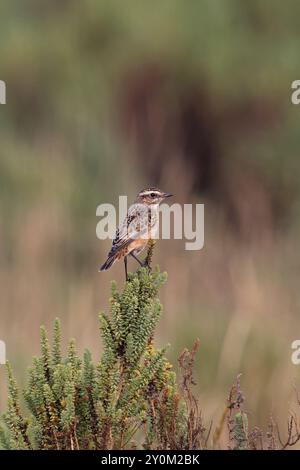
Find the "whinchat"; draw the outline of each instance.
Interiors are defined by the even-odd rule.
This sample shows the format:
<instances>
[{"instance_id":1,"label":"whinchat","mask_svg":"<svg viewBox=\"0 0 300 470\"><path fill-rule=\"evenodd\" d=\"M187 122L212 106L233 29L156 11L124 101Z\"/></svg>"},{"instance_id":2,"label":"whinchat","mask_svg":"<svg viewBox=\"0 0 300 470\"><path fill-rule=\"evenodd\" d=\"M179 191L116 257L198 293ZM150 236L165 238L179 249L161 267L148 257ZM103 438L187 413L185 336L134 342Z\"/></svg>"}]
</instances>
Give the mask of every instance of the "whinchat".
<instances>
[{"instance_id":1,"label":"whinchat","mask_svg":"<svg viewBox=\"0 0 300 470\"><path fill-rule=\"evenodd\" d=\"M109 269L115 261L124 258L126 280L128 279L127 266L127 256L131 255L141 266L145 266L137 256L148 244L150 240L156 238L157 234L159 217L159 205L164 199L172 196L172 194L164 192L157 188L148 188L139 192L135 201L129 208L126 216L124 220L117 230L113 240L111 249L108 254L107 259L99 270L102 271Z\"/></svg>"}]
</instances>

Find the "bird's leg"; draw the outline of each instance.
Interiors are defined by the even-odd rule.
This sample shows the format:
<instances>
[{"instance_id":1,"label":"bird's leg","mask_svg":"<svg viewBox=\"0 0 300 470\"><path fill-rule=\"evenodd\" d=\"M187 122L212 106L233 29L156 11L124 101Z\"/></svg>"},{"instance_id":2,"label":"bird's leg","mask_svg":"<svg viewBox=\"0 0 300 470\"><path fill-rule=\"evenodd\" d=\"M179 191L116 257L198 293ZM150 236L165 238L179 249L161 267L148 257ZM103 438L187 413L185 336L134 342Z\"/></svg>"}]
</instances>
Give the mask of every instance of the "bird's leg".
<instances>
[{"instance_id":1,"label":"bird's leg","mask_svg":"<svg viewBox=\"0 0 300 470\"><path fill-rule=\"evenodd\" d=\"M133 254L133 252L131 252L130 255L139 263L141 267L143 267L143 263L140 261L138 257Z\"/></svg>"},{"instance_id":2,"label":"bird's leg","mask_svg":"<svg viewBox=\"0 0 300 470\"><path fill-rule=\"evenodd\" d=\"M127 256L124 256L124 262L125 270L125 274L126 282L128 281L128 277L127 266Z\"/></svg>"}]
</instances>

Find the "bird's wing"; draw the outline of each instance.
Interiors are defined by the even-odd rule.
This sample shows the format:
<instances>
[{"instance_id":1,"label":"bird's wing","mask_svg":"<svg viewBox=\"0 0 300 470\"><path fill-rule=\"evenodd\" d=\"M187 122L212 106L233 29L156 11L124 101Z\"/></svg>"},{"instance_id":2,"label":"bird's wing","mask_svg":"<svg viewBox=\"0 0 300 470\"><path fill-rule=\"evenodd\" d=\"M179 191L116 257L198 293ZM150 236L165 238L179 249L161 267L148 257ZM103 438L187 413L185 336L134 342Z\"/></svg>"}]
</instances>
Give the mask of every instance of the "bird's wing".
<instances>
[{"instance_id":1,"label":"bird's wing","mask_svg":"<svg viewBox=\"0 0 300 470\"><path fill-rule=\"evenodd\" d=\"M145 229L142 223L143 219L143 208L136 204L129 207L128 212L126 217L122 223L118 228L114 240L113 238L112 247L109 254L110 256L116 253L121 250L126 246L133 240L137 238L141 237L145 230Z\"/></svg>"}]
</instances>

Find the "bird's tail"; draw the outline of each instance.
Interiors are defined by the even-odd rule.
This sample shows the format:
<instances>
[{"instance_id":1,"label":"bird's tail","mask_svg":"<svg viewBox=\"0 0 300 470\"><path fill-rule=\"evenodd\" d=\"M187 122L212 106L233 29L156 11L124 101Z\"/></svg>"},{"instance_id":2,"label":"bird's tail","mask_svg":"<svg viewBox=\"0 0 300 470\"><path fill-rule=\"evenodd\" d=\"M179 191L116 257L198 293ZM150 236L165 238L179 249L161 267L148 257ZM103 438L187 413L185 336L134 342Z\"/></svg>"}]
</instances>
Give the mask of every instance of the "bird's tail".
<instances>
[{"instance_id":1,"label":"bird's tail","mask_svg":"<svg viewBox=\"0 0 300 470\"><path fill-rule=\"evenodd\" d=\"M109 256L105 262L99 269L99 271L104 271L109 269L112 265L116 259L116 255L112 256Z\"/></svg>"}]
</instances>

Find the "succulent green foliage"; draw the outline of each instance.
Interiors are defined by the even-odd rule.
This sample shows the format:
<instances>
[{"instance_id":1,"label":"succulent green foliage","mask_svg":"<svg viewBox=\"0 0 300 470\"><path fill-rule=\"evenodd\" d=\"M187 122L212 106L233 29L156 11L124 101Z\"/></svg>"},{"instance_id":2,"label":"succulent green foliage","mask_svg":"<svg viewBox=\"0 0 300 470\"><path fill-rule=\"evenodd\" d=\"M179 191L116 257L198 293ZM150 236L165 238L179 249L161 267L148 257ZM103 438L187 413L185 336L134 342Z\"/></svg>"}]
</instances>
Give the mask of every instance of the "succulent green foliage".
<instances>
[{"instance_id":1,"label":"succulent green foliage","mask_svg":"<svg viewBox=\"0 0 300 470\"><path fill-rule=\"evenodd\" d=\"M3 415L3 419L6 425L6 429L1 427L0 438L4 448L9 449L30 449L31 447L28 436L28 422L23 417L20 410L19 395L19 391L10 366L11 365L7 364L8 380L8 392L9 390L8 407L7 412Z\"/></svg>"},{"instance_id":2,"label":"succulent green foliage","mask_svg":"<svg viewBox=\"0 0 300 470\"><path fill-rule=\"evenodd\" d=\"M247 414L242 411L240 411L235 414L234 419L235 423L234 432L234 437L236 444L236 449L242 450L243 449L247 449L248 447L248 419Z\"/></svg>"},{"instance_id":3,"label":"succulent green foliage","mask_svg":"<svg viewBox=\"0 0 300 470\"><path fill-rule=\"evenodd\" d=\"M247 414L244 410L244 403L245 399L240 385L240 376L239 374L230 391L228 399L228 414L227 421L228 423L229 437L231 445L230 447L235 450L241 450L250 448L249 447L248 418Z\"/></svg>"},{"instance_id":4,"label":"succulent green foliage","mask_svg":"<svg viewBox=\"0 0 300 470\"><path fill-rule=\"evenodd\" d=\"M77 356L75 341L70 341L66 357L64 359L61 352L61 330L59 320L55 319L51 346L45 328L41 327L41 356L34 359L28 374L28 383L24 393L27 410L26 419L20 409L18 389L10 367L7 365L9 395L7 412L3 416L4 425L0 430L2 448L25 449L118 449L130 448L137 445L133 439L139 436L141 445L147 448L179 448L183 444L184 436L188 434L184 400L181 400L176 388L176 377L164 355L166 349L156 349L153 344L154 331L162 310L158 297L159 289L166 279L166 275L156 270L152 273L146 268L142 268L126 282L121 293L113 283L110 304L110 315L100 314L100 329L104 348L101 360L98 364L94 364L89 351L85 351L83 361ZM173 439L177 431L181 435L180 440ZM167 437L172 434L172 441Z\"/></svg>"}]
</instances>

